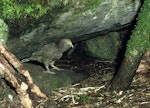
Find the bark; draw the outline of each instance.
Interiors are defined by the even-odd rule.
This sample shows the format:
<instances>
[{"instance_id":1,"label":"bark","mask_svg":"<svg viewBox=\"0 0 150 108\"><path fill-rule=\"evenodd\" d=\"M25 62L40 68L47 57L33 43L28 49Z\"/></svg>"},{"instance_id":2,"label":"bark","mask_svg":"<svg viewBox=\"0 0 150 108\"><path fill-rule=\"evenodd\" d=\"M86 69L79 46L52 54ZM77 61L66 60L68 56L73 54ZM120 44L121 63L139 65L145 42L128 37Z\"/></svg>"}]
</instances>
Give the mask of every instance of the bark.
<instances>
[{"instance_id":1,"label":"bark","mask_svg":"<svg viewBox=\"0 0 150 108\"><path fill-rule=\"evenodd\" d=\"M112 80L111 84L111 88L109 89L114 90L124 90L128 89L131 83L132 83L133 77L134 77L136 73L136 69L137 69L140 62L140 60L142 56L143 55L138 55L132 58L125 58L122 63L120 67L118 72Z\"/></svg>"},{"instance_id":2,"label":"bark","mask_svg":"<svg viewBox=\"0 0 150 108\"><path fill-rule=\"evenodd\" d=\"M138 21L135 29L134 30L130 40L128 41L127 45L127 49L125 55L125 57L120 67L118 72L117 73L114 77L111 83L111 89L116 90L123 90L128 89L136 72L136 68L137 69L140 62L142 56L150 46L150 23L149 25L150 17L150 1L148 0L144 0L144 3L142 7L138 17Z\"/></svg>"},{"instance_id":3,"label":"bark","mask_svg":"<svg viewBox=\"0 0 150 108\"><path fill-rule=\"evenodd\" d=\"M10 52L6 50L4 46L0 43L0 65L1 77L2 77L11 84L11 85L15 90L18 95L18 96L20 99L20 103L26 108L33 108L33 102L36 100L32 99L31 98L31 94L35 99L36 97L37 103L40 98L41 101L41 99L45 101L46 99L47 101L47 96L43 93L41 91L38 86L36 86L33 82L32 78L29 73L28 70L24 69L24 68L21 62Z\"/></svg>"}]
</instances>

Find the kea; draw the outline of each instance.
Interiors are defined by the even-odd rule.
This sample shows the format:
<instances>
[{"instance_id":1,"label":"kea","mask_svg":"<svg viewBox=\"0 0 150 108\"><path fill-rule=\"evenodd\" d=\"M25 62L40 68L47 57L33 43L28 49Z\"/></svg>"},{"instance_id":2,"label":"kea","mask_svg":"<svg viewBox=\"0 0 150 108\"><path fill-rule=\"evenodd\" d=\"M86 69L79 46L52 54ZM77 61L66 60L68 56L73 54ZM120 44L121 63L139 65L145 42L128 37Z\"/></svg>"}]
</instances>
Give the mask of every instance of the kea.
<instances>
[{"instance_id":1,"label":"kea","mask_svg":"<svg viewBox=\"0 0 150 108\"><path fill-rule=\"evenodd\" d=\"M44 71L44 72L52 74L56 74L54 72L50 71L49 66L50 65L53 69L60 70L62 70L54 65L55 61L61 58L64 52L68 50L73 47L73 45L70 39L63 39L61 40L57 43L52 42L52 43L46 45L39 50L35 52L32 53L31 57L23 59L22 62L35 61L39 61L37 62L43 63L46 69L46 71Z\"/></svg>"}]
</instances>

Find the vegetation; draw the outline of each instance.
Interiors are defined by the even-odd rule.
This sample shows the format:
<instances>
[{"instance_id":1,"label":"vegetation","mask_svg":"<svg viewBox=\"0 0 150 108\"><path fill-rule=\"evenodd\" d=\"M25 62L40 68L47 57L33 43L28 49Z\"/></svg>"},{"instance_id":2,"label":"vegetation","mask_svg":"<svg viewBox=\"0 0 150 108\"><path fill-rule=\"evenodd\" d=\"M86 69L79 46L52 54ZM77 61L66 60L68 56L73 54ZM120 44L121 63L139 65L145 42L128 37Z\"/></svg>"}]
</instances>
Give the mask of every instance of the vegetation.
<instances>
[{"instance_id":1,"label":"vegetation","mask_svg":"<svg viewBox=\"0 0 150 108\"><path fill-rule=\"evenodd\" d=\"M39 0L41 1L33 0L1 0L0 3L0 11L1 15L0 17L6 19L14 19L25 18L29 17L38 18L43 15L47 13L48 9L57 9L55 8L60 7L64 5L64 6L70 4L70 3L72 4L75 2L71 1L71 2L67 0L63 1L53 0ZM78 1L79 3L78 5L84 5L83 8L87 9L85 10L92 9L98 5L100 4L101 0L91 0L93 1L88 0L84 0L82 1ZM83 6L79 6L81 7Z\"/></svg>"},{"instance_id":2,"label":"vegetation","mask_svg":"<svg viewBox=\"0 0 150 108\"><path fill-rule=\"evenodd\" d=\"M34 0L1 0L0 3L0 8L1 12L0 10L1 15L0 17L4 18L5 19L12 19L25 18L29 16L35 18L37 18L41 16L46 13L49 8L48 5L49 5L49 1L41 0L40 1Z\"/></svg>"},{"instance_id":3,"label":"vegetation","mask_svg":"<svg viewBox=\"0 0 150 108\"><path fill-rule=\"evenodd\" d=\"M150 2L149 0L145 0L145 2L142 8L140 9L142 9L138 17L138 22L136 28L134 30L130 40L128 41L126 55L124 56L128 57L132 57L131 58L139 54L141 55L147 50L148 46L149 44L150 46L150 23L148 23L150 20Z\"/></svg>"},{"instance_id":4,"label":"vegetation","mask_svg":"<svg viewBox=\"0 0 150 108\"><path fill-rule=\"evenodd\" d=\"M130 40L128 42L127 47L128 45L127 50L125 54L125 57L118 72L114 78L113 79L111 85L111 89L117 90L115 89L122 90L128 89L136 73L136 69L137 69L140 62L142 56L147 49L150 44L150 25L149 23L150 19L150 2L149 0L145 0L142 9L141 7L141 12L139 13L137 25L132 35Z\"/></svg>"},{"instance_id":5,"label":"vegetation","mask_svg":"<svg viewBox=\"0 0 150 108\"><path fill-rule=\"evenodd\" d=\"M85 94L81 95L80 94L78 101L82 103L83 101L83 103L87 103L92 101L92 97L91 96L83 95Z\"/></svg>"},{"instance_id":6,"label":"vegetation","mask_svg":"<svg viewBox=\"0 0 150 108\"><path fill-rule=\"evenodd\" d=\"M82 0L81 3L82 4L84 4L85 10L91 10L95 8L99 5L100 5L101 1L102 0Z\"/></svg>"},{"instance_id":7,"label":"vegetation","mask_svg":"<svg viewBox=\"0 0 150 108\"><path fill-rule=\"evenodd\" d=\"M134 81L132 87L134 86L135 88L131 91L130 92L126 91L128 95L124 95L124 92L118 92L120 93L115 92L111 95L110 92L105 92L108 90L105 86L107 77L102 76L102 72L99 77L95 75L97 78L97 80L95 78L94 81L101 81L105 85L101 85L101 83L96 83L91 86L98 86L96 87L91 87L91 90L95 89L93 93L88 89L87 84L89 87L91 82L93 84L93 76L90 81L88 79L86 84L85 85L85 89L87 93L79 94L77 94L82 92L78 91L78 93L72 92L75 89L71 89L66 95L67 91L61 90L62 94L55 92L54 91L55 95L63 96L54 100L56 100L60 101L56 103L60 103L63 99L68 98L70 99L75 100L74 106L75 104L76 106L79 100L79 104L90 103L91 106L94 105L93 102L97 101L96 105L98 106L96 107L103 107L104 105L110 107L114 104L125 107L129 105L128 107L133 107L133 104L137 106L137 101L139 105L142 100L144 102L141 105L149 103L149 93L143 93L147 90L142 90L148 85L149 79L147 80L142 84L137 81L136 87ZM150 33L150 27L149 23L150 19L150 2L149 0L145 0L144 3L143 7L139 15L137 25L128 43L126 52L125 57L121 66L118 72L114 78L113 79L111 84L111 88L116 90L117 89L121 90L128 89L130 85L135 74L135 72L141 59L143 53L145 52L149 45ZM1 0L0 3L0 18L11 20L12 19L18 19L31 17L34 18L38 18L46 13L47 13L48 9L51 9L55 7L60 7L63 3L61 1L53 0L41 0L37 2L37 0ZM23 70L21 66L18 69L19 64L16 63L19 63L16 58L14 60L14 56L10 56L8 52L3 50L2 54L6 56L1 56L0 58L6 58L2 61L7 61L6 63L14 67L16 72L16 76L12 77L13 72L11 72L11 68L9 69L10 71L8 75L7 74L5 75L11 77L6 81L16 81L12 78L26 78L25 75L21 76L20 73L25 70ZM4 21L0 19L0 42L5 43L7 39L8 33L8 27L4 22ZM97 6L100 2L102 0L83 0L85 1L80 0L81 5L83 2L83 9L92 9ZM3 97L5 98L0 99L1 106L3 104L1 103L9 104L7 101L6 97L9 96L8 97L13 103L12 98L13 95L9 94L7 95ZM94 67L98 67L99 71L103 72L103 73L107 71L110 72L111 68L104 68L103 66L99 67L101 65L93 65ZM32 82L28 83L27 81L27 84L29 88L28 92L32 91L35 87ZM11 87L14 87L16 90L20 97L21 96L21 92L17 91L20 86L21 85L13 83L15 84ZM8 69L7 65L3 65L4 62L1 63L4 69L2 70L4 70ZM85 71L89 67L89 72L90 70L92 65L90 64L90 65L85 67L86 69L82 69ZM144 88L137 90L139 91L133 90L137 87L142 86ZM69 0L65 0L63 5L68 3ZM19 98L29 100L28 98L21 97ZM140 100L135 100L137 95L139 99ZM77 63L82 67L78 60ZM19 80L20 82L24 82L24 80ZM35 94L34 98L35 99L37 99ZM107 61L105 65L109 63ZM12 61L16 61L14 62L12 64ZM148 88L147 92L149 90L149 86ZM37 92L36 94L41 94ZM143 95L142 99L141 101L141 95L142 97ZM12 58L7 58L7 57L11 57ZM31 96L34 95L34 94L31 94ZM73 96L77 96L77 98L75 97ZM102 67L103 69L100 68ZM143 80L145 79L144 77ZM77 86L80 87L82 86ZM98 91L99 93L96 92ZM16 99L15 97L14 100ZM40 99L39 102L41 101Z\"/></svg>"},{"instance_id":8,"label":"vegetation","mask_svg":"<svg viewBox=\"0 0 150 108\"><path fill-rule=\"evenodd\" d=\"M2 19L0 19L0 42L4 45L5 45L8 38L8 27Z\"/></svg>"}]
</instances>

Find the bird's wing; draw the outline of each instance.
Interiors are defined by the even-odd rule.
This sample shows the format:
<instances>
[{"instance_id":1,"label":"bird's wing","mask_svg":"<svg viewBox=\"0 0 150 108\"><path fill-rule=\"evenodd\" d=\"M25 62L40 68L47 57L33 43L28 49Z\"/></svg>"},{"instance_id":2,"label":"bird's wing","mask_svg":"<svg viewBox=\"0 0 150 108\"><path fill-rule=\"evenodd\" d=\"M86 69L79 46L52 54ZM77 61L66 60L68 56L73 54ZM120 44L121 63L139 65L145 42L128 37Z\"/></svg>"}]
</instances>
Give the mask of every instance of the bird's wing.
<instances>
[{"instance_id":1,"label":"bird's wing","mask_svg":"<svg viewBox=\"0 0 150 108\"><path fill-rule=\"evenodd\" d=\"M48 53L49 52L49 48L52 49L50 48L54 46L54 43L51 44L48 44L43 47L39 50L32 53L31 57L28 59L32 60L36 60L40 62L41 62L45 61L42 59L47 59L45 57L47 52Z\"/></svg>"},{"instance_id":2,"label":"bird's wing","mask_svg":"<svg viewBox=\"0 0 150 108\"><path fill-rule=\"evenodd\" d=\"M39 62L44 63L44 65L48 65L52 62L54 62L62 57L62 52L58 49L56 44L55 43L51 43L44 46L44 47L37 51L31 54L33 55L30 57L30 60L35 60Z\"/></svg>"},{"instance_id":3,"label":"bird's wing","mask_svg":"<svg viewBox=\"0 0 150 108\"><path fill-rule=\"evenodd\" d=\"M46 54L43 55L47 55L46 56L51 58L54 59L59 59L61 55L61 53L57 47L58 46L54 43L50 44L47 45L49 46L45 46L48 48L46 48L46 52L42 51Z\"/></svg>"}]
</instances>

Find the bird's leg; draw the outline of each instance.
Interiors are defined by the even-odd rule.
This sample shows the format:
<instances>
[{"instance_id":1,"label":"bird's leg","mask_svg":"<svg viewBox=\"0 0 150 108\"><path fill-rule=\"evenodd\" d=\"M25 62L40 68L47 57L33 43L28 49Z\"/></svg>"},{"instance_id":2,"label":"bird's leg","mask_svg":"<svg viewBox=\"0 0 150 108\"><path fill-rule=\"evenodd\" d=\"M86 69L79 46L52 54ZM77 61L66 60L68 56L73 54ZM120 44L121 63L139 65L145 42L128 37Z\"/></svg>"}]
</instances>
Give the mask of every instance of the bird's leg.
<instances>
[{"instance_id":1,"label":"bird's leg","mask_svg":"<svg viewBox=\"0 0 150 108\"><path fill-rule=\"evenodd\" d=\"M53 69L59 70L63 70L55 66L54 65L55 62L51 62L50 65Z\"/></svg>"},{"instance_id":2,"label":"bird's leg","mask_svg":"<svg viewBox=\"0 0 150 108\"><path fill-rule=\"evenodd\" d=\"M46 65L46 67L45 65L46 71L42 71L45 73L56 74L55 72L50 71L49 66Z\"/></svg>"}]
</instances>

